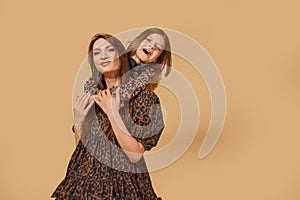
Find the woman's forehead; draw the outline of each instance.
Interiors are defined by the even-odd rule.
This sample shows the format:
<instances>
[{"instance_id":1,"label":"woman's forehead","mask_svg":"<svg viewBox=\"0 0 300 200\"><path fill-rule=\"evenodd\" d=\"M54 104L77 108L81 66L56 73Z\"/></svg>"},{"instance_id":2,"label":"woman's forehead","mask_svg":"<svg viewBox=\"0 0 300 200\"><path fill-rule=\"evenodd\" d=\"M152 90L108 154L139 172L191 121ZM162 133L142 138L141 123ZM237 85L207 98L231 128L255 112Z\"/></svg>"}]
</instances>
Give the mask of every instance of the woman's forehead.
<instances>
[{"instance_id":1,"label":"woman's forehead","mask_svg":"<svg viewBox=\"0 0 300 200\"><path fill-rule=\"evenodd\" d=\"M93 46L93 49L104 49L108 47L112 46L111 43L110 43L106 40L102 38L98 38L100 39L96 40Z\"/></svg>"}]
</instances>

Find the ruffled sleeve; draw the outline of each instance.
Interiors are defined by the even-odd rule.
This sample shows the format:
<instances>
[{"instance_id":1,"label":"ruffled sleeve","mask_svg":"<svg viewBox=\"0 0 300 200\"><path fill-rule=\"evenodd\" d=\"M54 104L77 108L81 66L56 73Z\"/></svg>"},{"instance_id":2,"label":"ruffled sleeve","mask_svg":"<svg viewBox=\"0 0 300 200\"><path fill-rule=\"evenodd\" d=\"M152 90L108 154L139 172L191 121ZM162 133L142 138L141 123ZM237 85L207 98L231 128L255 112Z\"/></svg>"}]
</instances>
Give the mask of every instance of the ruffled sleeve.
<instances>
[{"instance_id":1,"label":"ruffled sleeve","mask_svg":"<svg viewBox=\"0 0 300 200\"><path fill-rule=\"evenodd\" d=\"M119 86L120 88L120 96L122 100L128 100L140 93L141 91L145 90L147 84L148 84L154 81L154 77L158 76L157 75L157 69L155 65L147 64L149 65L143 66L144 65L139 65L132 69L123 76L122 79L127 79L128 81ZM155 78L155 82L157 82L156 80Z\"/></svg>"},{"instance_id":2,"label":"ruffled sleeve","mask_svg":"<svg viewBox=\"0 0 300 200\"><path fill-rule=\"evenodd\" d=\"M84 87L84 91L85 93L89 92L91 94L97 94L99 91L99 87L97 81L94 80L93 76L92 76L85 82Z\"/></svg>"}]
</instances>

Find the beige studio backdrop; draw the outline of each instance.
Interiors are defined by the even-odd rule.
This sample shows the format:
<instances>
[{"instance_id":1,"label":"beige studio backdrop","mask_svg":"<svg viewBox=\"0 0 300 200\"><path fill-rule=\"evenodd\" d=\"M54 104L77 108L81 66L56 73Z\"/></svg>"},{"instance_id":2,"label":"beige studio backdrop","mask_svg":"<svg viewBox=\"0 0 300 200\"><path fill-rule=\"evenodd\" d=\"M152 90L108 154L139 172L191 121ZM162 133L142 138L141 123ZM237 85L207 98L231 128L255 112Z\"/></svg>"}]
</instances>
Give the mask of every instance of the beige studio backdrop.
<instances>
[{"instance_id":1,"label":"beige studio backdrop","mask_svg":"<svg viewBox=\"0 0 300 200\"><path fill-rule=\"evenodd\" d=\"M212 152L205 159L199 160L198 153L210 121L210 113L211 109L209 93L201 76L196 75L188 63L174 55L174 68L182 73L191 83L196 91L201 111L200 126L194 141L188 150L177 161L165 168L150 173L156 193L166 200L192 199L219 200L300 200L300 173L299 116L300 108L299 53L300 49L299 4L296 0L279 1L273 0L257 1L222 0L202 1L123 1L39 1L35 0L21 1L0 0L1 49L1 115L0 150L1 154L0 177L0 200L39 200L48 199L65 174L68 162L74 149L74 139L70 129L72 124L72 104L73 88L77 72L86 55L88 43L92 35L98 32L104 32L115 34L131 29L154 26L176 30L189 36L204 47L217 65L224 82L227 98L227 114L221 137ZM162 87L156 89L167 114L166 129L156 149L162 148L174 138L179 125L178 100Z\"/></svg>"}]
</instances>

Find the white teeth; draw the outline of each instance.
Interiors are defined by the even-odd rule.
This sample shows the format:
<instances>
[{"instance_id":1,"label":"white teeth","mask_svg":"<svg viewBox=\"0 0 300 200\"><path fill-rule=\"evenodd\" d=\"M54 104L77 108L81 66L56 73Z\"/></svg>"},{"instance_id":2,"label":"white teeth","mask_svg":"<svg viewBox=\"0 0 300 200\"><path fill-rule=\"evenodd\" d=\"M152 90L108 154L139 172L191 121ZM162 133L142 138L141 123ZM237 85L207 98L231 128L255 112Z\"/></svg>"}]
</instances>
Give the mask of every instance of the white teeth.
<instances>
[{"instance_id":1,"label":"white teeth","mask_svg":"<svg viewBox=\"0 0 300 200\"><path fill-rule=\"evenodd\" d=\"M150 50L147 49L143 49L146 54L150 54L151 56Z\"/></svg>"}]
</instances>

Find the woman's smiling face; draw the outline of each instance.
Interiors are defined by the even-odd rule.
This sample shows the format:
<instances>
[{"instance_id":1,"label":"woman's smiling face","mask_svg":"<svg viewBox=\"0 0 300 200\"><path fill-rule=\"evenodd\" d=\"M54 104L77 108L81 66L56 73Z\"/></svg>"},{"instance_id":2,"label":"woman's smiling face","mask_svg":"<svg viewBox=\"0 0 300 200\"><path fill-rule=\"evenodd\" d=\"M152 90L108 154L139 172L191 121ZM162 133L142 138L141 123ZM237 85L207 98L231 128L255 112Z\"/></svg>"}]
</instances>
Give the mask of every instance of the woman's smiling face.
<instances>
[{"instance_id":1,"label":"woman's smiling face","mask_svg":"<svg viewBox=\"0 0 300 200\"><path fill-rule=\"evenodd\" d=\"M159 34L153 33L155 34L148 35L140 44L136 50L136 52L134 56L137 60L137 63L145 63L156 62L157 59L161 54L165 46L165 44L163 36Z\"/></svg>"},{"instance_id":2,"label":"woman's smiling face","mask_svg":"<svg viewBox=\"0 0 300 200\"><path fill-rule=\"evenodd\" d=\"M120 63L117 52L113 46L106 40L102 38L100 38L94 43L93 50L93 60L97 70L103 74L104 75L108 73L116 72L117 73L120 69Z\"/></svg>"}]
</instances>

